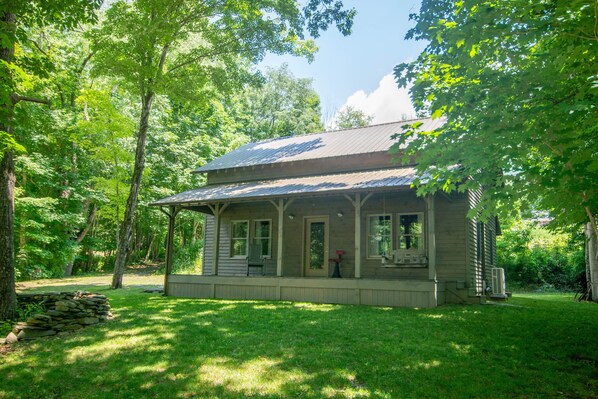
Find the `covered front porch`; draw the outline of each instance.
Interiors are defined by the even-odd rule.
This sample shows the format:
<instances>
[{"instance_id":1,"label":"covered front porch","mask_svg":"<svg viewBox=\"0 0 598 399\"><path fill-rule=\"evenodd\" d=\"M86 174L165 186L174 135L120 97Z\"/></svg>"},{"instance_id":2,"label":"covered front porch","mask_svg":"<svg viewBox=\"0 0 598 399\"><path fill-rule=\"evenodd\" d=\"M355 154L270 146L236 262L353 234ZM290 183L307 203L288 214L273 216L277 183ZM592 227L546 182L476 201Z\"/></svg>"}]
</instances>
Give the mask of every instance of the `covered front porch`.
<instances>
[{"instance_id":1,"label":"covered front porch","mask_svg":"<svg viewBox=\"0 0 598 399\"><path fill-rule=\"evenodd\" d=\"M426 280L410 280L348 279L253 276L249 277L229 276L168 275L165 288L170 296L182 297L227 299L277 300L289 301L378 306L434 307L445 303L445 285L441 282Z\"/></svg>"},{"instance_id":2,"label":"covered front porch","mask_svg":"<svg viewBox=\"0 0 598 399\"><path fill-rule=\"evenodd\" d=\"M277 300L384 306L431 307L445 303L445 283L438 282L436 262L436 197L419 198L410 187L414 177L413 168L394 168L374 171L234 184L198 189L156 202L169 217L165 283L165 294L170 296L203 298ZM203 275L172 275L173 233L176 215L182 210L198 211L206 214ZM384 258L393 247L398 248L403 219L418 224L418 232L407 239L418 239L419 247L412 258L396 262L391 258L387 264ZM247 247L256 242L262 242L264 267L259 274L249 272ZM342 278L333 278L334 262L330 262L339 252L343 253L341 271ZM386 246L371 241L375 222L378 237ZM309 262L315 252L317 260L315 269ZM454 206L443 197L442 206ZM271 233L261 234L263 228Z\"/></svg>"}]
</instances>

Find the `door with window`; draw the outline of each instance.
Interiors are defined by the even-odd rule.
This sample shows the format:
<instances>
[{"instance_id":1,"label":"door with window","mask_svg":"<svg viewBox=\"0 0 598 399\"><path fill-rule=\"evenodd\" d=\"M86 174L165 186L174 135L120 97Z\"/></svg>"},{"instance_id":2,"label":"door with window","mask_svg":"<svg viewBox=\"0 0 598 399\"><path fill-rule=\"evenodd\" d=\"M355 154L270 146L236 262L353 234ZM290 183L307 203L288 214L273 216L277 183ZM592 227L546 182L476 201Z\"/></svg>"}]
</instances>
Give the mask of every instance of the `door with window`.
<instances>
[{"instance_id":1,"label":"door with window","mask_svg":"<svg viewBox=\"0 0 598 399\"><path fill-rule=\"evenodd\" d=\"M328 218L326 217L309 217L305 219L305 246L304 261L305 277L328 277Z\"/></svg>"}]
</instances>

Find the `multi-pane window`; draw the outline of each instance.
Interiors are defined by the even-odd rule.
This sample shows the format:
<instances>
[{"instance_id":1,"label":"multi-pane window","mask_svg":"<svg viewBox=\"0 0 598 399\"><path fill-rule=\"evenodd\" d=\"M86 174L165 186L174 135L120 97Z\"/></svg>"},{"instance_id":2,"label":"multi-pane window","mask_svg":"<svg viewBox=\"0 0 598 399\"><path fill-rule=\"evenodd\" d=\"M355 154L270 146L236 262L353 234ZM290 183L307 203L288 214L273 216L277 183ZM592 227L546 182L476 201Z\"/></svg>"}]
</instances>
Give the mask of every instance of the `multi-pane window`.
<instances>
[{"instance_id":1,"label":"multi-pane window","mask_svg":"<svg viewBox=\"0 0 598 399\"><path fill-rule=\"evenodd\" d=\"M373 258L382 256L390 253L392 244L392 220L391 215L385 214L379 215L369 215L368 222L368 257Z\"/></svg>"},{"instance_id":2,"label":"multi-pane window","mask_svg":"<svg viewBox=\"0 0 598 399\"><path fill-rule=\"evenodd\" d=\"M485 232L484 223L482 222L477 222L477 232L476 236L477 252L477 260L480 262L485 262L485 256L484 252L485 246Z\"/></svg>"},{"instance_id":3,"label":"multi-pane window","mask_svg":"<svg viewBox=\"0 0 598 399\"><path fill-rule=\"evenodd\" d=\"M254 240L256 244L260 246L260 253L262 257L271 257L271 220L255 220L254 223Z\"/></svg>"},{"instance_id":4,"label":"multi-pane window","mask_svg":"<svg viewBox=\"0 0 598 399\"><path fill-rule=\"evenodd\" d=\"M399 224L399 229L398 246L399 250L410 250L424 253L423 219L423 213L414 213L410 214L398 214Z\"/></svg>"},{"instance_id":5,"label":"multi-pane window","mask_svg":"<svg viewBox=\"0 0 598 399\"><path fill-rule=\"evenodd\" d=\"M232 221L231 226L231 257L244 257L248 255L248 247L249 225L249 221Z\"/></svg>"},{"instance_id":6,"label":"multi-pane window","mask_svg":"<svg viewBox=\"0 0 598 399\"><path fill-rule=\"evenodd\" d=\"M494 235L493 231L489 229L488 235L489 253L489 257L490 257L489 262L492 266L493 265L495 264L494 253L494 244L495 240L494 239Z\"/></svg>"}]
</instances>

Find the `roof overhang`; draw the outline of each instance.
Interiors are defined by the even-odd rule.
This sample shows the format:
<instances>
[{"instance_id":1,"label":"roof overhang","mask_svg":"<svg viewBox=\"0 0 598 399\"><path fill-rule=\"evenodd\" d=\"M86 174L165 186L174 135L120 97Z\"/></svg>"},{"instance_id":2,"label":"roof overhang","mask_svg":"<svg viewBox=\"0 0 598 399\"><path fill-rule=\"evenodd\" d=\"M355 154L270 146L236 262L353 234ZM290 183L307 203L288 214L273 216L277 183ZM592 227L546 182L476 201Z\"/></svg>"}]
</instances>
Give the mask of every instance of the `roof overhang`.
<instances>
[{"instance_id":1,"label":"roof overhang","mask_svg":"<svg viewBox=\"0 0 598 399\"><path fill-rule=\"evenodd\" d=\"M269 180L244 182L232 184L210 185L180 193L149 204L153 206L180 206L201 211L206 204L220 202L242 202L319 195L341 194L349 192L364 191L384 191L400 188L409 188L417 178L415 167L402 167L355 172Z\"/></svg>"}]
</instances>

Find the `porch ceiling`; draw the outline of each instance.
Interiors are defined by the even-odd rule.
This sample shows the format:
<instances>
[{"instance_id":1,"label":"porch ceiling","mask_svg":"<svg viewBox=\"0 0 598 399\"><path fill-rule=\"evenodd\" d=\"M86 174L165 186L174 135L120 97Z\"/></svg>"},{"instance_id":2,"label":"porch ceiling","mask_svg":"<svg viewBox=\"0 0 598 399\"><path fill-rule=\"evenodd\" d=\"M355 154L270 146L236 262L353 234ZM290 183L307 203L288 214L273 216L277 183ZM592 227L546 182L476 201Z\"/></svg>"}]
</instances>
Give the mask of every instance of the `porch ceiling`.
<instances>
[{"instance_id":1,"label":"porch ceiling","mask_svg":"<svg viewBox=\"0 0 598 399\"><path fill-rule=\"evenodd\" d=\"M339 193L351 191L364 191L378 189L408 187L413 183L416 177L415 168L411 167L396 168L357 172L271 180L246 182L233 184L215 185L207 186L177 194L149 204L155 206L166 206L170 205L181 206L196 206L208 203L221 202L257 200L264 200L283 197L291 197L309 194L318 194Z\"/></svg>"}]
</instances>

